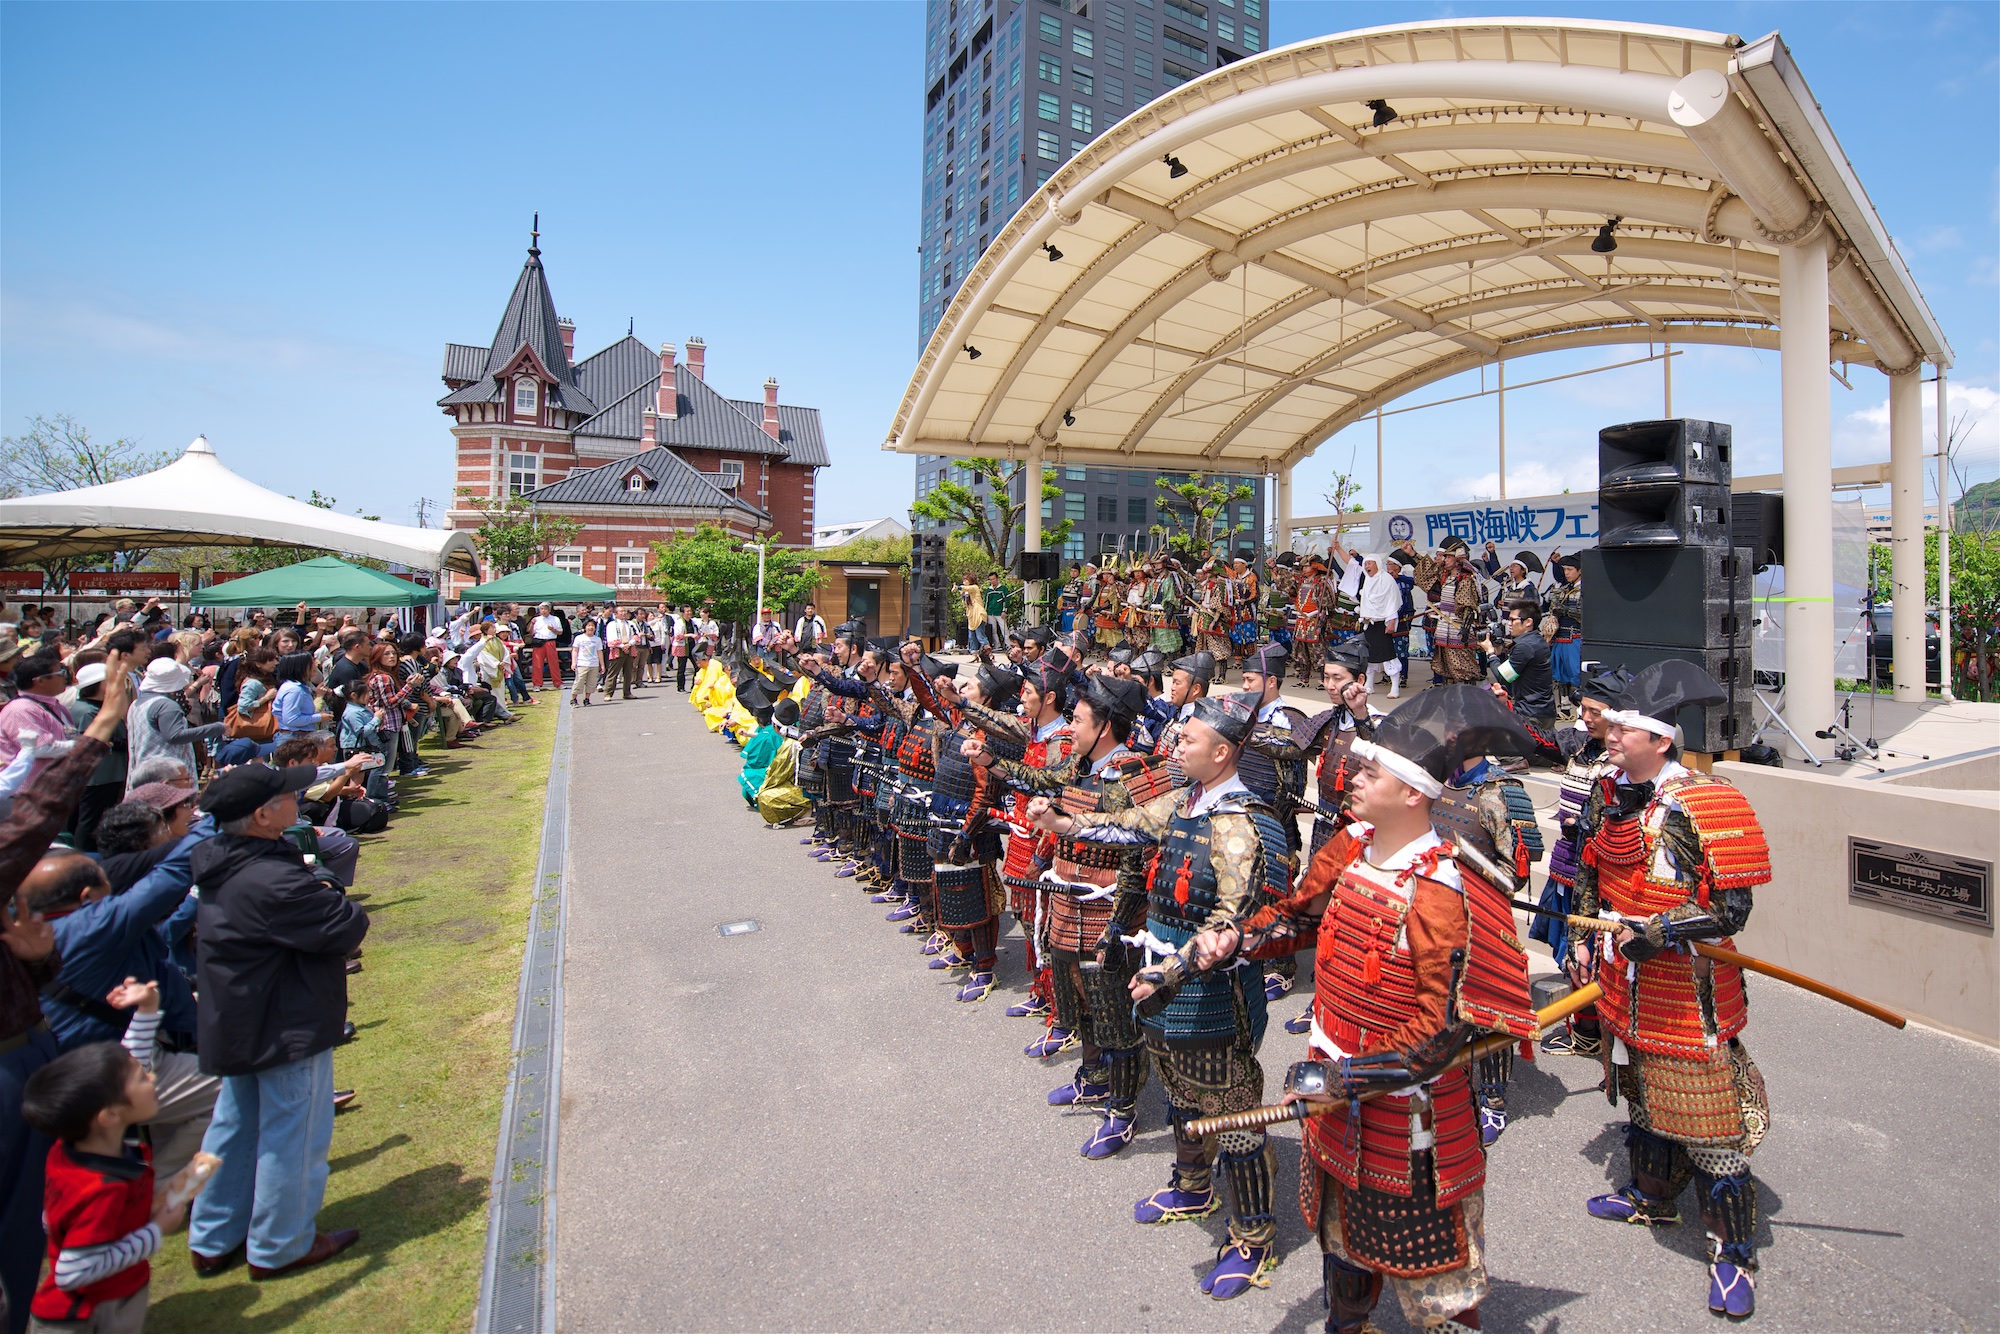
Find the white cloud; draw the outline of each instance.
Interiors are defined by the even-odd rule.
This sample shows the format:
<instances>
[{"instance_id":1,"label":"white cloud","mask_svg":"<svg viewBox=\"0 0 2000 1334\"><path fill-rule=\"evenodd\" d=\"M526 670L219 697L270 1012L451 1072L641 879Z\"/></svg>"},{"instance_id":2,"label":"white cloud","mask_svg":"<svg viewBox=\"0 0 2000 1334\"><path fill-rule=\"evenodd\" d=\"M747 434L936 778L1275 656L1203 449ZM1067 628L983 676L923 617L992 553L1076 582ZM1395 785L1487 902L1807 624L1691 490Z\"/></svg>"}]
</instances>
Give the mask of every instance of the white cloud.
<instances>
[{"instance_id":1,"label":"white cloud","mask_svg":"<svg viewBox=\"0 0 2000 1334\"><path fill-rule=\"evenodd\" d=\"M1582 454L1553 463L1532 459L1509 465L1507 494L1515 498L1553 495L1568 491L1582 492L1595 490L1597 483L1597 460L1594 447L1585 458ZM1497 498L1499 494L1498 474L1497 469L1474 475L1454 476L1445 482L1435 503L1445 503L1477 497Z\"/></svg>"}]
</instances>

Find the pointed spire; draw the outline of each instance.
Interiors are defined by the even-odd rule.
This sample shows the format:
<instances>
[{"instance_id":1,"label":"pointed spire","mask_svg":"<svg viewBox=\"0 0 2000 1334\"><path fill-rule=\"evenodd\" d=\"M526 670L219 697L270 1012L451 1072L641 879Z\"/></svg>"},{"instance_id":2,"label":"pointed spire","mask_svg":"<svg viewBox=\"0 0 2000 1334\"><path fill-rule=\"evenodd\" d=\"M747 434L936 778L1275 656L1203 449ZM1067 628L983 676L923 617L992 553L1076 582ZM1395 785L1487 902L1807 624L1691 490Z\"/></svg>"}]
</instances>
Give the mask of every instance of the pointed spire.
<instances>
[{"instance_id":1,"label":"pointed spire","mask_svg":"<svg viewBox=\"0 0 2000 1334\"><path fill-rule=\"evenodd\" d=\"M533 220L531 228L531 244L528 251L530 256L538 259L541 253L539 249L539 213L537 209L533 215Z\"/></svg>"}]
</instances>

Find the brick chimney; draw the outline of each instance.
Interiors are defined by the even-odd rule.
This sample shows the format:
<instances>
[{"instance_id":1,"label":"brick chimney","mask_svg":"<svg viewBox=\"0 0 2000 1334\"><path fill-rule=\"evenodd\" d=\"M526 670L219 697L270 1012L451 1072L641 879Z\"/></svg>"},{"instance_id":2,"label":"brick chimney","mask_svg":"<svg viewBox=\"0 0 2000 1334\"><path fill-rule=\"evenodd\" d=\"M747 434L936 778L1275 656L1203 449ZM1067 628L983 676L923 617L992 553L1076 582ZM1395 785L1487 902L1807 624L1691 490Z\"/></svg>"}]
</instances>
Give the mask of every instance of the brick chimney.
<instances>
[{"instance_id":1,"label":"brick chimney","mask_svg":"<svg viewBox=\"0 0 2000 1334\"><path fill-rule=\"evenodd\" d=\"M558 330L566 359L570 364L575 365L575 324L567 317L558 319Z\"/></svg>"},{"instance_id":2,"label":"brick chimney","mask_svg":"<svg viewBox=\"0 0 2000 1334\"><path fill-rule=\"evenodd\" d=\"M687 365L694 377L705 382L705 341L699 336L690 336L686 343Z\"/></svg>"},{"instance_id":3,"label":"brick chimney","mask_svg":"<svg viewBox=\"0 0 2000 1334\"><path fill-rule=\"evenodd\" d=\"M649 450L655 447L657 443L657 415L653 410L649 409L642 414L642 430L641 443L643 449Z\"/></svg>"},{"instance_id":4,"label":"brick chimney","mask_svg":"<svg viewBox=\"0 0 2000 1334\"><path fill-rule=\"evenodd\" d=\"M656 410L659 416L669 419L677 418L677 391L675 381L675 365L676 349L672 343L663 343L659 350L659 379L656 394Z\"/></svg>"},{"instance_id":5,"label":"brick chimney","mask_svg":"<svg viewBox=\"0 0 2000 1334\"><path fill-rule=\"evenodd\" d=\"M768 377L765 383L764 388L763 430L775 441L780 440L780 430L777 401L778 393L778 383L774 377Z\"/></svg>"}]
</instances>

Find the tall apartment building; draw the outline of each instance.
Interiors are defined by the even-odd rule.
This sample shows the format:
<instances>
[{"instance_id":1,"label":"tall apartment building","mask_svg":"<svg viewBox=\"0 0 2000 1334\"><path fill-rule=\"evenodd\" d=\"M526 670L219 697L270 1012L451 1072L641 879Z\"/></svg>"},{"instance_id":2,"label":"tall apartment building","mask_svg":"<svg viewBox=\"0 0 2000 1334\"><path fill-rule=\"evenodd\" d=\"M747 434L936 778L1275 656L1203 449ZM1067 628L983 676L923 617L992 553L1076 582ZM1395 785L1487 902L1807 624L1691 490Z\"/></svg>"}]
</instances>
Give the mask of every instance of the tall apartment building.
<instances>
[{"instance_id":1,"label":"tall apartment building","mask_svg":"<svg viewBox=\"0 0 2000 1334\"><path fill-rule=\"evenodd\" d=\"M927 0L918 347L925 346L957 288L1007 218L1061 165L1100 133L1173 86L1266 48L1271 0ZM1065 557L1079 560L1106 550L1145 545L1147 531L1157 520L1155 472L1065 466L1061 470L1062 499L1043 502L1045 521L1075 520ZM1266 501L1263 477L1249 477L1255 495L1230 520L1250 525L1236 540L1245 555L1261 549ZM921 499L946 479L971 484L963 466L944 456L918 456L913 494ZM1029 478L1014 482L1015 503Z\"/></svg>"}]
</instances>

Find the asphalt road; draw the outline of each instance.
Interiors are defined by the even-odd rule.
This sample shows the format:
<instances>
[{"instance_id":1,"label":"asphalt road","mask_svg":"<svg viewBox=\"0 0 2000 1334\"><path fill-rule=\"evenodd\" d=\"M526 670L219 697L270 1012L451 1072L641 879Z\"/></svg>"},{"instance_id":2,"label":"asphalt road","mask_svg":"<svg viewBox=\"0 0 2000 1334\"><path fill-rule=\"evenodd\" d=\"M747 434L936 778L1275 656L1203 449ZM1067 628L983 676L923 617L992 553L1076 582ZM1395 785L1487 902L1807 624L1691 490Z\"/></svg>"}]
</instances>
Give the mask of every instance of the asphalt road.
<instances>
[{"instance_id":1,"label":"asphalt road","mask_svg":"<svg viewBox=\"0 0 2000 1334\"><path fill-rule=\"evenodd\" d=\"M561 1330L1318 1330L1322 1321L1319 1256L1295 1209L1297 1134L1278 1131L1281 1265L1269 1289L1217 1304L1195 1289L1224 1234L1223 1219L1146 1228L1131 1222L1131 1203L1165 1184L1172 1151L1156 1082L1141 1101L1141 1136L1119 1159L1091 1164L1076 1154L1095 1118L1048 1109L1043 1096L1071 1072L1021 1055L1036 1026L1001 1014L1023 988L1019 934L1006 938L998 992L967 1007L860 891L803 855L800 830L768 831L736 794L737 756L672 689L576 711L555 1264ZM1767 1076L1775 1126L1755 1158L1763 1199L1758 1329L1911 1331L1999 1329L2000 1055L1917 1027L1900 1032L1808 995L1753 977L1749 1048ZM1699 1224L1652 1232L1588 1219L1581 1201L1627 1178L1617 1114L1596 1090L1596 1066L1570 1057L1517 1066L1513 1124L1493 1152L1488 1185L1489 1331L1711 1330ZM1305 1045L1274 1023L1262 1057L1271 1090ZM1386 1331L1408 1329L1386 1296L1376 1318ZM755 918L756 933L722 938L718 924Z\"/></svg>"}]
</instances>

